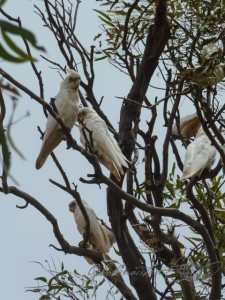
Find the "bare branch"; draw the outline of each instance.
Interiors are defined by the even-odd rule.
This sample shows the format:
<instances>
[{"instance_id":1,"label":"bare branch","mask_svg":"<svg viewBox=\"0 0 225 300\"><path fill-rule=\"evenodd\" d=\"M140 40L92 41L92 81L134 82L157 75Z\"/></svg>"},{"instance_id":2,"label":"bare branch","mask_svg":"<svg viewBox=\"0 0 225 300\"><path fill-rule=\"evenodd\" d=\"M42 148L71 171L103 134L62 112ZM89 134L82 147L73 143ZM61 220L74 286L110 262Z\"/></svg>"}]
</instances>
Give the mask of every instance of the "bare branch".
<instances>
[{"instance_id":1,"label":"bare branch","mask_svg":"<svg viewBox=\"0 0 225 300\"><path fill-rule=\"evenodd\" d=\"M62 251L63 251L67 254L75 254L79 256L86 256L90 257L97 263L99 263L103 258L100 253L99 253L82 248L74 247L76 246L71 246L64 238L59 228L57 220L40 202L28 194L20 190L13 186L8 187L8 192L15 195L16 196L23 199L37 209L52 225L54 234L61 247ZM0 191L3 192L3 188L0 188Z\"/></svg>"}]
</instances>

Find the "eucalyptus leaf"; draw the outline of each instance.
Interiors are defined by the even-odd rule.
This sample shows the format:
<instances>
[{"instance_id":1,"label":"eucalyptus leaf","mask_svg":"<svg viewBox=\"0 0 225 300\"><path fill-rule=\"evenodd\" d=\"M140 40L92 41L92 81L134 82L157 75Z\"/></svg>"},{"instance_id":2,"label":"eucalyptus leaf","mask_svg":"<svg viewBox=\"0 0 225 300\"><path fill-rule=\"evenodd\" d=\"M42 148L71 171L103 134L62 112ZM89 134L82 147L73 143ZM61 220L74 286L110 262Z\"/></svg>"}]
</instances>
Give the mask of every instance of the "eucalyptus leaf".
<instances>
[{"instance_id":1,"label":"eucalyptus leaf","mask_svg":"<svg viewBox=\"0 0 225 300\"><path fill-rule=\"evenodd\" d=\"M34 61L35 59L31 57L31 56L26 53L20 48L16 45L5 31L2 31L2 35L5 41L9 47L10 48L12 49L14 53L18 54L18 56L25 59L26 60L30 60Z\"/></svg>"},{"instance_id":2,"label":"eucalyptus leaf","mask_svg":"<svg viewBox=\"0 0 225 300\"><path fill-rule=\"evenodd\" d=\"M2 45L1 43L0 45L0 58L1 56L4 60L16 63L21 63L27 61L25 58L17 57L12 55L8 52L5 49Z\"/></svg>"},{"instance_id":3,"label":"eucalyptus leaf","mask_svg":"<svg viewBox=\"0 0 225 300\"><path fill-rule=\"evenodd\" d=\"M30 31L26 29L19 27L7 21L1 20L0 21L0 27L2 31L8 32L12 34L18 35L30 42L36 49L43 51L45 51L44 47L38 46L37 43L35 35Z\"/></svg>"},{"instance_id":4,"label":"eucalyptus leaf","mask_svg":"<svg viewBox=\"0 0 225 300\"><path fill-rule=\"evenodd\" d=\"M8 175L8 174L10 167L11 162L10 157L9 149L7 143L5 132L4 128L3 127L1 123L0 128L0 144L2 147L3 164L3 169L6 175Z\"/></svg>"}]
</instances>

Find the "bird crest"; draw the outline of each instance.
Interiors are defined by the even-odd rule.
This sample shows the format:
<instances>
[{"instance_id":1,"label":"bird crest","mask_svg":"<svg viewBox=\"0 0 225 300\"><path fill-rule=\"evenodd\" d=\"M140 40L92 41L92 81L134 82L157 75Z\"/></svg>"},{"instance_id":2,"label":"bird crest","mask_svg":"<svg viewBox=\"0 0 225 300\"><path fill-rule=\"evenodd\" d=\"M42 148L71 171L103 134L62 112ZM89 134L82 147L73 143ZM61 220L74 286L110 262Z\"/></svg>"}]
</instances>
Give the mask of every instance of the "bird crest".
<instances>
[{"instance_id":1,"label":"bird crest","mask_svg":"<svg viewBox=\"0 0 225 300\"><path fill-rule=\"evenodd\" d=\"M67 69L66 71L68 75L75 76L79 75L77 74L79 73L72 69Z\"/></svg>"}]
</instances>

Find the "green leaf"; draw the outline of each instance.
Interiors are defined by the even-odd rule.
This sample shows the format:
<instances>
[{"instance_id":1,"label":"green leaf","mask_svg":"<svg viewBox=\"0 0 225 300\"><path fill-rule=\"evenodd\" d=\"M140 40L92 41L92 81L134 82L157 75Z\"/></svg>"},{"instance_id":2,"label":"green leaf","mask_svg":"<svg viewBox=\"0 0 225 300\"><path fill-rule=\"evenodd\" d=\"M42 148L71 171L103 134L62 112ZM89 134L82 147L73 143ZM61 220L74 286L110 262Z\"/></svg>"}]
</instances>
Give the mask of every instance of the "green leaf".
<instances>
[{"instance_id":1,"label":"green leaf","mask_svg":"<svg viewBox=\"0 0 225 300\"><path fill-rule=\"evenodd\" d=\"M169 208L173 208L178 209L180 207L180 203L178 201L177 203L173 203L170 207L169 205Z\"/></svg>"},{"instance_id":2,"label":"green leaf","mask_svg":"<svg viewBox=\"0 0 225 300\"><path fill-rule=\"evenodd\" d=\"M41 289L37 288L33 288L35 289L27 289L26 292L40 293L41 291Z\"/></svg>"},{"instance_id":3,"label":"green leaf","mask_svg":"<svg viewBox=\"0 0 225 300\"><path fill-rule=\"evenodd\" d=\"M108 57L110 58L111 56L109 52L105 50L101 51Z\"/></svg>"},{"instance_id":4,"label":"green leaf","mask_svg":"<svg viewBox=\"0 0 225 300\"><path fill-rule=\"evenodd\" d=\"M47 283L47 279L44 277L38 277L33 280L36 280L41 281Z\"/></svg>"},{"instance_id":5,"label":"green leaf","mask_svg":"<svg viewBox=\"0 0 225 300\"><path fill-rule=\"evenodd\" d=\"M215 211L221 212L225 213L225 209L221 208L214 208Z\"/></svg>"},{"instance_id":6,"label":"green leaf","mask_svg":"<svg viewBox=\"0 0 225 300\"><path fill-rule=\"evenodd\" d=\"M218 0L212 0L211 3L211 9L213 9L217 4L218 6Z\"/></svg>"},{"instance_id":7,"label":"green leaf","mask_svg":"<svg viewBox=\"0 0 225 300\"><path fill-rule=\"evenodd\" d=\"M22 58L26 60L36 61L35 60L35 59L31 57L31 56L26 53L15 44L12 40L6 33L5 31L2 31L2 35L5 41L10 48Z\"/></svg>"},{"instance_id":8,"label":"green leaf","mask_svg":"<svg viewBox=\"0 0 225 300\"><path fill-rule=\"evenodd\" d=\"M118 256L121 256L121 253L117 250L116 249L113 245L113 248L115 252Z\"/></svg>"},{"instance_id":9,"label":"green leaf","mask_svg":"<svg viewBox=\"0 0 225 300\"><path fill-rule=\"evenodd\" d=\"M0 45L0 58L1 56L4 60L17 63L21 63L26 61L26 59L18 57L16 57L7 52L1 44Z\"/></svg>"},{"instance_id":10,"label":"green leaf","mask_svg":"<svg viewBox=\"0 0 225 300\"><path fill-rule=\"evenodd\" d=\"M0 21L0 27L2 31L10 32L12 34L18 35L27 40L37 49L42 51L46 51L45 50L44 48L37 45L36 37L34 35L31 31L25 29L14 25L9 22L1 20Z\"/></svg>"},{"instance_id":11,"label":"green leaf","mask_svg":"<svg viewBox=\"0 0 225 300\"><path fill-rule=\"evenodd\" d=\"M51 285L48 290L48 292L53 291L55 291L56 294L61 290L63 289L63 286L56 284L55 285Z\"/></svg>"},{"instance_id":12,"label":"green leaf","mask_svg":"<svg viewBox=\"0 0 225 300\"><path fill-rule=\"evenodd\" d=\"M99 10L93 9L95 11L99 14L101 15L108 20L111 21L111 19L108 14L105 13Z\"/></svg>"},{"instance_id":13,"label":"green leaf","mask_svg":"<svg viewBox=\"0 0 225 300\"><path fill-rule=\"evenodd\" d=\"M109 22L109 21L105 19L100 16L99 15L99 20L100 18L103 22L111 27L117 28L116 27L113 23L114 22Z\"/></svg>"},{"instance_id":14,"label":"green leaf","mask_svg":"<svg viewBox=\"0 0 225 300\"><path fill-rule=\"evenodd\" d=\"M93 40L95 41L101 37L102 35L102 33L99 33L99 34L95 36Z\"/></svg>"},{"instance_id":15,"label":"green leaf","mask_svg":"<svg viewBox=\"0 0 225 300\"><path fill-rule=\"evenodd\" d=\"M177 274L175 273L171 274L170 274L165 277L169 278L173 278L177 276Z\"/></svg>"},{"instance_id":16,"label":"green leaf","mask_svg":"<svg viewBox=\"0 0 225 300\"><path fill-rule=\"evenodd\" d=\"M103 278L97 285L97 287L101 286L105 281L105 278Z\"/></svg>"},{"instance_id":17,"label":"green leaf","mask_svg":"<svg viewBox=\"0 0 225 300\"><path fill-rule=\"evenodd\" d=\"M14 141L10 133L10 127L12 126L8 127L7 134L7 138L10 146L20 157L21 158L24 160L26 160L25 156L23 154L18 148L14 142Z\"/></svg>"},{"instance_id":18,"label":"green leaf","mask_svg":"<svg viewBox=\"0 0 225 300\"><path fill-rule=\"evenodd\" d=\"M10 164L11 160L10 159L10 155L6 139L5 132L5 131L2 125L0 127L0 143L2 147L3 161L3 168L6 175L8 175L9 170L10 168Z\"/></svg>"},{"instance_id":19,"label":"green leaf","mask_svg":"<svg viewBox=\"0 0 225 300\"><path fill-rule=\"evenodd\" d=\"M172 169L171 175L174 176L176 167L176 163L174 163Z\"/></svg>"},{"instance_id":20,"label":"green leaf","mask_svg":"<svg viewBox=\"0 0 225 300\"><path fill-rule=\"evenodd\" d=\"M1 7L5 4L6 0L0 0L0 7Z\"/></svg>"},{"instance_id":21,"label":"green leaf","mask_svg":"<svg viewBox=\"0 0 225 300\"><path fill-rule=\"evenodd\" d=\"M49 295L43 295L38 299L41 300L50 300L51 299Z\"/></svg>"},{"instance_id":22,"label":"green leaf","mask_svg":"<svg viewBox=\"0 0 225 300\"><path fill-rule=\"evenodd\" d=\"M108 57L106 56L101 56L103 57L96 58L95 61L99 61L104 59Z\"/></svg>"},{"instance_id":23,"label":"green leaf","mask_svg":"<svg viewBox=\"0 0 225 300\"><path fill-rule=\"evenodd\" d=\"M63 270L63 271L58 273L57 275L58 277L64 275L68 274L68 271L67 270Z\"/></svg>"},{"instance_id":24,"label":"green leaf","mask_svg":"<svg viewBox=\"0 0 225 300\"><path fill-rule=\"evenodd\" d=\"M122 10L118 11L114 10L110 10L109 13L121 16L126 16L127 14L127 12Z\"/></svg>"}]
</instances>

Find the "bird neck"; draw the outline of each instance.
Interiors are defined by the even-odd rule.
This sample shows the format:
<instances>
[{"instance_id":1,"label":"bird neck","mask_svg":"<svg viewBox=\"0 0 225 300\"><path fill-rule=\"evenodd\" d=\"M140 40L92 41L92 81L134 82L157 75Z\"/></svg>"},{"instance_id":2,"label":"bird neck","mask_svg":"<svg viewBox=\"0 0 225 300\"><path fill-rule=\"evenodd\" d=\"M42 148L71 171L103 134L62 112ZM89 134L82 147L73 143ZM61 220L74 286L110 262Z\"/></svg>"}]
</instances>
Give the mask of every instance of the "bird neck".
<instances>
[{"instance_id":1,"label":"bird neck","mask_svg":"<svg viewBox=\"0 0 225 300\"><path fill-rule=\"evenodd\" d=\"M78 88L69 88L65 87L63 88L62 89L62 90L66 90L70 92L77 92L78 90Z\"/></svg>"}]
</instances>

